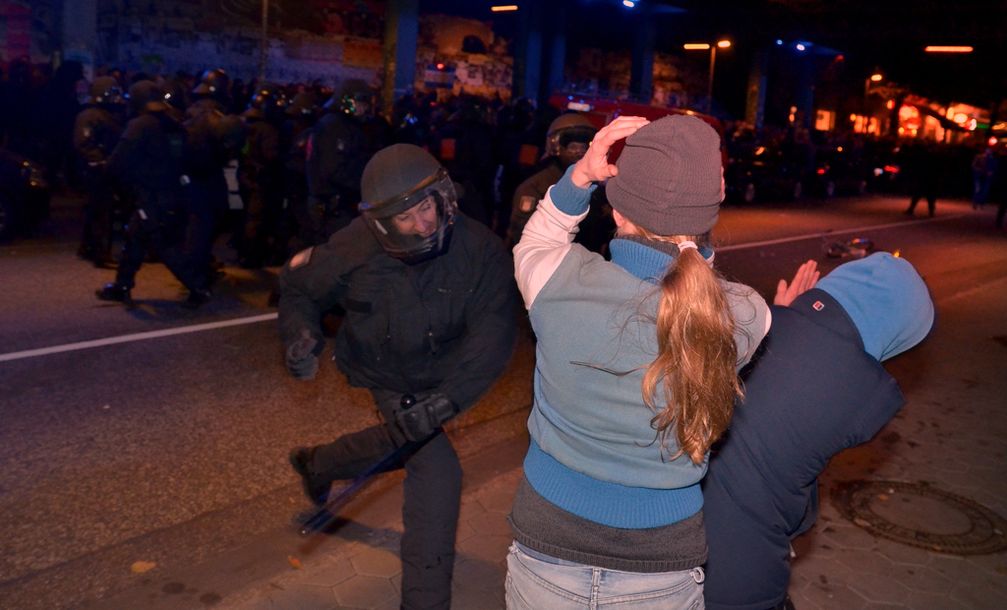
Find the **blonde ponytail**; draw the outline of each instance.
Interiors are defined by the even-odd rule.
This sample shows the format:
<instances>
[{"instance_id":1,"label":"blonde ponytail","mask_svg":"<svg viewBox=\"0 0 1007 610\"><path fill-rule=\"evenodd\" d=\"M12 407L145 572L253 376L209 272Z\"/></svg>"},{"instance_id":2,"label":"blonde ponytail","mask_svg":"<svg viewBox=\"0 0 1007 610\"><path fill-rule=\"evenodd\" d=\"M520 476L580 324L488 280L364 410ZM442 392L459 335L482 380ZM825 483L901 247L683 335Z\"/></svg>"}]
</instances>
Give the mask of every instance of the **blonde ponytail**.
<instances>
[{"instance_id":1,"label":"blonde ponytail","mask_svg":"<svg viewBox=\"0 0 1007 610\"><path fill-rule=\"evenodd\" d=\"M656 319L658 355L645 372L642 384L644 401L656 414L651 422L662 445L666 447L669 433L674 432L679 450L671 458L685 454L695 463L701 463L710 447L725 431L731 419L735 400L743 395L736 371L737 350L734 338L735 325L722 287L715 272L696 248L682 249L677 261L660 281L661 294ZM658 237L641 230L645 237L662 241L678 241L692 236Z\"/></svg>"}]
</instances>

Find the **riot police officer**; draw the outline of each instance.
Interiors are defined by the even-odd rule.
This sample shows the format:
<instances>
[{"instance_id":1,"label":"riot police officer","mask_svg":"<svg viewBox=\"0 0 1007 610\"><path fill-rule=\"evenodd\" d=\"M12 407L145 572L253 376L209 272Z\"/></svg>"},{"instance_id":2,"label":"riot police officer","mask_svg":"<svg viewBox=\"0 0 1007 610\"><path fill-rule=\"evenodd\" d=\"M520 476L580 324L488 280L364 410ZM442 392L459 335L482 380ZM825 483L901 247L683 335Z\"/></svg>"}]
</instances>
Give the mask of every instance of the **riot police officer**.
<instances>
[{"instance_id":1,"label":"riot police officer","mask_svg":"<svg viewBox=\"0 0 1007 610\"><path fill-rule=\"evenodd\" d=\"M575 113L562 114L550 123L545 144L545 166L520 184L514 192L508 234L510 244L518 244L525 225L550 186L558 182L568 168L583 157L597 129L583 114ZM604 240L606 241L612 236L610 231Z\"/></svg>"},{"instance_id":2,"label":"riot police officer","mask_svg":"<svg viewBox=\"0 0 1007 610\"><path fill-rule=\"evenodd\" d=\"M297 93L286 110L287 119L280 134L286 150L284 162L284 193L287 203L287 212L297 229L297 235L302 247L314 245L320 242L321 238L316 233L309 209L306 170L307 143L318 115L317 99L313 91L308 90Z\"/></svg>"},{"instance_id":3,"label":"riot police officer","mask_svg":"<svg viewBox=\"0 0 1007 610\"><path fill-rule=\"evenodd\" d=\"M73 135L73 144L78 156L88 196L84 209L84 227L78 254L82 258L90 260L98 267L104 267L111 262L111 250L113 214L119 195L115 182L106 173L106 162L118 142L123 130L125 121L125 101L121 87L112 76L100 76L92 83L87 107L79 113L75 121Z\"/></svg>"},{"instance_id":4,"label":"riot police officer","mask_svg":"<svg viewBox=\"0 0 1007 610\"><path fill-rule=\"evenodd\" d=\"M322 241L339 229L347 225L357 213L356 206L360 199L360 181L364 166L373 154L389 142L390 128L384 120L374 116L374 91L361 79L347 79L323 106L326 113L311 131L306 151L306 169L310 208L315 230Z\"/></svg>"},{"instance_id":5,"label":"riot police officer","mask_svg":"<svg viewBox=\"0 0 1007 610\"><path fill-rule=\"evenodd\" d=\"M192 89L192 96L196 99L186 109L186 118L190 119L204 112L213 111L224 114L228 113L227 109L230 102L230 78L225 70L218 68L205 70L201 76L199 84Z\"/></svg>"},{"instance_id":6,"label":"riot police officer","mask_svg":"<svg viewBox=\"0 0 1007 610\"><path fill-rule=\"evenodd\" d=\"M259 86L242 116L246 122L247 147L239 162L238 173L239 189L244 206L241 230L237 243L240 264L247 268L257 268L273 262L274 255L283 256L274 264L280 264L286 256L285 252L280 253L276 244L283 200L283 168L280 130L288 100L283 90L277 85L265 83Z\"/></svg>"},{"instance_id":7,"label":"riot police officer","mask_svg":"<svg viewBox=\"0 0 1007 610\"><path fill-rule=\"evenodd\" d=\"M446 171L429 153L411 144L396 144L377 152L363 170L361 215L324 244L299 252L287 263L280 275L279 321L289 372L297 378L313 378L324 346L320 320L325 311L338 305L346 312L335 341L335 360L352 385L369 388L385 424L341 436L334 443L292 450L291 460L313 502L323 503L333 480L354 477L396 447L404 448L404 531L401 544L403 608L449 608L462 473L457 456L440 426L454 415L471 407L503 370L510 356L515 336L515 297L511 261L499 240L483 225L457 211L454 186Z\"/></svg>"},{"instance_id":8,"label":"riot police officer","mask_svg":"<svg viewBox=\"0 0 1007 610\"><path fill-rule=\"evenodd\" d=\"M205 109L185 121L187 137L186 172L192 181L189 187L186 250L195 272L205 278L205 283L210 284L217 276L217 270L213 268L212 248L229 209L228 200L228 187L224 173L225 166L233 159L238 158L245 142L245 126L239 116L225 114L215 109Z\"/></svg>"},{"instance_id":9,"label":"riot police officer","mask_svg":"<svg viewBox=\"0 0 1007 610\"><path fill-rule=\"evenodd\" d=\"M136 117L129 121L123 134L108 160L108 171L133 188L136 198L136 208L129 222L126 242L121 255L115 281L96 291L98 299L131 303L131 291L135 283L135 276L142 264L149 248L155 250L168 268L189 291L186 305L197 306L209 299L210 295L205 285L198 277L184 251L184 235L186 218L185 191L190 179L184 172L185 131L165 99L165 92L153 81L140 80L129 88L130 111Z\"/></svg>"}]
</instances>

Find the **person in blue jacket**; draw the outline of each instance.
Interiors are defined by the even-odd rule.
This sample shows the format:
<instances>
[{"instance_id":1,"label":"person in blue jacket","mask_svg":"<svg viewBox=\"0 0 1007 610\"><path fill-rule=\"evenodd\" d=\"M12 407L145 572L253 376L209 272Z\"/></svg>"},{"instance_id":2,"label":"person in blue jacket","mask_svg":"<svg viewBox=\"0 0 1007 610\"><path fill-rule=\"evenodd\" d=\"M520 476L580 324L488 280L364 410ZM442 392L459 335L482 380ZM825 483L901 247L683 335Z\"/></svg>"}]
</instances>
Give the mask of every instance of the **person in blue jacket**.
<instances>
[{"instance_id":1,"label":"person in blue jacket","mask_svg":"<svg viewBox=\"0 0 1007 610\"><path fill-rule=\"evenodd\" d=\"M813 526L818 510L818 477L836 453L870 440L906 402L895 380L879 363L911 348L924 339L934 322L934 306L924 281L909 262L884 252L841 265L786 307L772 306L772 326L745 378L745 399L736 409L726 436L713 450L703 490L709 552L706 568L705 596L707 608L722 610L758 610L792 608L786 594L790 576L790 541Z\"/></svg>"}]
</instances>

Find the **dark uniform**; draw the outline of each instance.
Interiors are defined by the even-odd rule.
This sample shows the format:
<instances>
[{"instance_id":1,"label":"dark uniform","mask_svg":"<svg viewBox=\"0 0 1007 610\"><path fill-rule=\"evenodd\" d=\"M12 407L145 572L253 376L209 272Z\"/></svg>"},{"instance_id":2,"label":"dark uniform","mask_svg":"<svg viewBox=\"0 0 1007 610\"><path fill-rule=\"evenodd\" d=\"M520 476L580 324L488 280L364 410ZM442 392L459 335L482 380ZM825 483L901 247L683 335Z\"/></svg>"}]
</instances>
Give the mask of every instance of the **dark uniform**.
<instances>
[{"instance_id":1,"label":"dark uniform","mask_svg":"<svg viewBox=\"0 0 1007 610\"><path fill-rule=\"evenodd\" d=\"M240 263L244 267L257 268L270 263L277 257L285 258L285 252L280 252L277 246L278 231L282 213L284 172L280 128L287 103L285 95L275 85L264 84L258 90L243 115L247 124L247 143L244 154L239 161L238 174L239 189L244 206L242 227L237 246Z\"/></svg>"},{"instance_id":2,"label":"dark uniform","mask_svg":"<svg viewBox=\"0 0 1007 610\"><path fill-rule=\"evenodd\" d=\"M556 183L567 169L582 157L597 130L583 114L569 113L554 119L548 128L545 145L545 164L535 173L522 182L514 192L507 234L509 244L513 245L519 242L525 225L550 186ZM596 200L593 196L587 224L580 227L582 234L587 229L592 238L585 246L595 251L608 242L614 230L614 223L597 239L593 240L599 211L603 209L606 202Z\"/></svg>"},{"instance_id":3,"label":"dark uniform","mask_svg":"<svg viewBox=\"0 0 1007 610\"><path fill-rule=\"evenodd\" d=\"M510 357L515 336L515 297L512 262L499 241L486 227L455 211L453 188L446 173L428 153L412 145L398 144L377 153L362 177L364 198L377 203L324 244L296 254L281 273L280 332L287 349L287 365L295 376L313 377L322 344L321 316L336 305L346 312L335 342L335 360L352 385L369 388L386 423L342 436L331 444L293 451L291 459L315 502L320 501L332 480L354 477L395 448L424 437L401 423L403 395L413 396L420 403L437 398L451 408L429 427L428 441L410 444L402 465L406 471L401 554L403 565L402 608L449 608L462 472L458 459L440 424L453 414L471 407L503 370ZM395 230L387 215L437 205L438 232L397 242L387 234Z\"/></svg>"},{"instance_id":4,"label":"dark uniform","mask_svg":"<svg viewBox=\"0 0 1007 610\"><path fill-rule=\"evenodd\" d=\"M187 304L198 305L208 299L209 294L184 252L184 234L187 215L184 193L190 179L184 172L185 150L185 130L165 102L163 91L152 81L138 81L129 90L131 109L137 116L129 122L123 135L108 161L108 172L133 188L137 199L135 211L129 222L126 243L122 252L115 281L96 291L101 300L130 302L136 274L150 249L156 251L166 266L190 292Z\"/></svg>"},{"instance_id":5,"label":"dark uniform","mask_svg":"<svg viewBox=\"0 0 1007 610\"><path fill-rule=\"evenodd\" d=\"M98 77L92 85L89 106L79 113L75 121L73 136L73 144L81 164L81 173L89 196L84 209L84 227L78 255L93 262L98 267L104 266L111 261L113 214L121 193L106 171L106 163L123 132L125 107L122 91L113 77Z\"/></svg>"},{"instance_id":6,"label":"dark uniform","mask_svg":"<svg viewBox=\"0 0 1007 610\"><path fill-rule=\"evenodd\" d=\"M244 126L240 118L234 115L226 115L214 110L203 110L185 122L187 138L186 171L191 180L189 187L186 250L195 271L205 277L207 283L216 276L216 271L211 269L213 244L222 226L228 211L228 187L224 174L224 167L238 156L244 144Z\"/></svg>"},{"instance_id":7,"label":"dark uniform","mask_svg":"<svg viewBox=\"0 0 1007 610\"><path fill-rule=\"evenodd\" d=\"M284 193L287 204L287 212L297 230L297 237L301 247L311 246L324 241L316 233L309 209L306 170L306 159L308 143L312 128L317 118L317 109L316 98L312 92L304 91L297 94L285 111L288 118L285 122L281 135L286 151L284 162Z\"/></svg>"},{"instance_id":8,"label":"dark uniform","mask_svg":"<svg viewBox=\"0 0 1007 610\"><path fill-rule=\"evenodd\" d=\"M318 242L323 242L332 234L348 224L356 214L360 196L360 181L364 167L373 154L389 143L390 128L384 119L372 116L373 92L361 81L350 78L324 106L327 112L312 129L306 148L306 171L309 199L309 205Z\"/></svg>"}]
</instances>

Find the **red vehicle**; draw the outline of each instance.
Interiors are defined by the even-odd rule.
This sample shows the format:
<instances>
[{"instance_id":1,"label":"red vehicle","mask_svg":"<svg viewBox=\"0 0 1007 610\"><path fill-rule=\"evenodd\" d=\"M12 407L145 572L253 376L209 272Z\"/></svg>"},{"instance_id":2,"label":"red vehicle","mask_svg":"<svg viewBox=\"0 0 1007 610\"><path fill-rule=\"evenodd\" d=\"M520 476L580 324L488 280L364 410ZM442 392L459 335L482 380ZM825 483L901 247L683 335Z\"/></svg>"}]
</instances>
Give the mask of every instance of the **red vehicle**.
<instances>
[{"instance_id":1,"label":"red vehicle","mask_svg":"<svg viewBox=\"0 0 1007 610\"><path fill-rule=\"evenodd\" d=\"M562 112L571 111L581 112L600 129L619 116L641 116L653 121L671 115L689 115L698 117L712 126L723 139L723 125L715 117L684 108L650 105L632 101L566 94L555 94L549 100L549 104ZM617 158L623 147L623 142L617 142L609 156L613 160ZM726 153L722 145L722 151L726 162Z\"/></svg>"}]
</instances>

